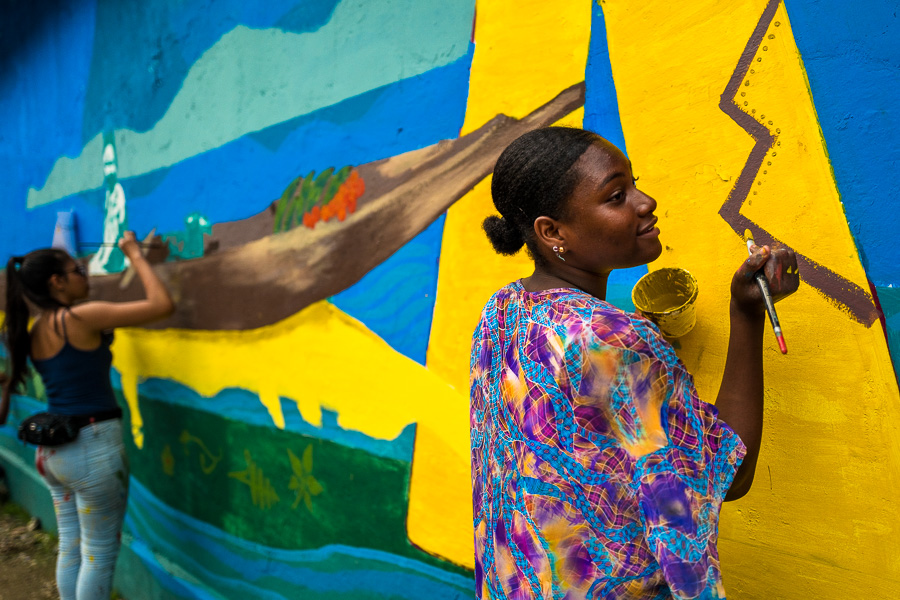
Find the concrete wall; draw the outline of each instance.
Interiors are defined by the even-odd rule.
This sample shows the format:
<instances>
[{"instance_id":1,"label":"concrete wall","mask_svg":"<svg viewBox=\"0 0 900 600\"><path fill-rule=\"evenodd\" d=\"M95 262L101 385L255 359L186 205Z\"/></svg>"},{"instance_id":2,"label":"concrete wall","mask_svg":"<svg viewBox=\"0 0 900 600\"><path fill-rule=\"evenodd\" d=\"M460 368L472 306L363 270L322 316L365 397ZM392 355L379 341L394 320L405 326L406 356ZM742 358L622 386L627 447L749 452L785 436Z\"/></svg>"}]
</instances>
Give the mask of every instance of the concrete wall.
<instances>
[{"instance_id":1,"label":"concrete wall","mask_svg":"<svg viewBox=\"0 0 900 600\"><path fill-rule=\"evenodd\" d=\"M60 211L74 211L79 242L98 242L124 228L163 234L171 255L158 269L179 300L179 313L159 327L117 331L114 383L127 414L133 485L117 582L125 598L460 598L472 596L472 542L467 420L469 340L481 307L493 290L529 272L526 256L498 257L491 252L479 224L491 211L489 170L504 144L529 127L560 122L592 128L627 149L643 189L658 199L664 254L649 269L677 265L691 270L700 282L698 326L677 344L704 397L714 399L725 357L729 276L746 252L739 234L749 227L760 241L788 244L802 256L802 290L779 306L790 354L781 357L771 336L766 336L766 432L756 485L745 499L725 506L720 532L725 585L734 598L854 598L900 590L897 494L900 490L900 397L890 351L900 358L900 277L890 236L898 226L897 69L900 56L896 2L871 0L853 6L833 0L589 2L282 0L262 4L203 0L146 3L86 0L19 6L5 19L0 72L1 256L49 244ZM14 441L13 425L42 405L38 381L13 406L11 425L0 430L0 457L16 478L13 493L36 512L47 512L46 496L30 468L31 452ZM93 262L95 296L122 300L138 294L138 283L122 286L121 265L107 257ZM609 300L624 307L643 267L614 275Z\"/></svg>"}]
</instances>

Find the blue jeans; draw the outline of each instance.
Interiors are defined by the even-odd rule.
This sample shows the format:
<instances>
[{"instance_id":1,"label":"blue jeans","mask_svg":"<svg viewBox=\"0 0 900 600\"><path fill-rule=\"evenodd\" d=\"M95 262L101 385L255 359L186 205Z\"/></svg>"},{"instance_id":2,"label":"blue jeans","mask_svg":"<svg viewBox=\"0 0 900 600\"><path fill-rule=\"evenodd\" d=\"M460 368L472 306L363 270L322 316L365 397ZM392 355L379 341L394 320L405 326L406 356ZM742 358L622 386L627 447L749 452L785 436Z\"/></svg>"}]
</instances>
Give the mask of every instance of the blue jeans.
<instances>
[{"instance_id":1,"label":"blue jeans","mask_svg":"<svg viewBox=\"0 0 900 600\"><path fill-rule=\"evenodd\" d=\"M48 484L53 499L59 532L59 548L56 575L61 600L108 600L120 544L120 535L126 508L129 471L122 435L121 419L114 419L84 426L74 442L54 447L39 447L36 454L36 467Z\"/></svg>"}]
</instances>

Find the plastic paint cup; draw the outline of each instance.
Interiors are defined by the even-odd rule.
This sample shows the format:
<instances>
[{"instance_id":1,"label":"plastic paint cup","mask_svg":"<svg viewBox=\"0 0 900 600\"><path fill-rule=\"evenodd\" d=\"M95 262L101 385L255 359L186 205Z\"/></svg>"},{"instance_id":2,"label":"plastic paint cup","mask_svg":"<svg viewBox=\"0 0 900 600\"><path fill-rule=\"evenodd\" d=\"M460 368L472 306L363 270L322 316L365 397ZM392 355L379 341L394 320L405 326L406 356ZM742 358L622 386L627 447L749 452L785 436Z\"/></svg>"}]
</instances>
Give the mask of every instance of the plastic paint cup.
<instances>
[{"instance_id":1,"label":"plastic paint cup","mask_svg":"<svg viewBox=\"0 0 900 600\"><path fill-rule=\"evenodd\" d=\"M679 268L663 268L644 275L635 285L632 292L632 300L638 312L656 324L660 329L664 336L674 338L680 337L691 331L696 323L696 301L698 294L697 280L686 270Z\"/></svg>"}]
</instances>

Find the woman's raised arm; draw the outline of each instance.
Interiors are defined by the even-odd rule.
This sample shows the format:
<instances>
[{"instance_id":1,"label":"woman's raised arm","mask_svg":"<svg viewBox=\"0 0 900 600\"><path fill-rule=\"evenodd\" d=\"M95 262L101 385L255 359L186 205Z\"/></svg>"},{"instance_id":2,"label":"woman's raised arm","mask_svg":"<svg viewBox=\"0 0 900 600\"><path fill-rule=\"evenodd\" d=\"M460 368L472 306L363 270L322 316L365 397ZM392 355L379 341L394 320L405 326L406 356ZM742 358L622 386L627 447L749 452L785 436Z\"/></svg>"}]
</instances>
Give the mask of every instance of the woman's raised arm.
<instances>
[{"instance_id":1,"label":"woman's raised arm","mask_svg":"<svg viewBox=\"0 0 900 600\"><path fill-rule=\"evenodd\" d=\"M119 247L130 261L145 289L146 299L128 302L89 302L72 308L72 312L80 318L89 328L99 331L120 327L137 326L169 316L174 312L175 306L167 289L144 256L133 232L126 232L119 242Z\"/></svg>"},{"instance_id":2,"label":"woman's raised arm","mask_svg":"<svg viewBox=\"0 0 900 600\"><path fill-rule=\"evenodd\" d=\"M755 250L734 275L731 288L730 319L730 334L725 367L716 403L720 418L736 432L747 448L747 453L736 475L725 499L734 500L746 494L752 485L762 438L764 398L764 385L762 349L765 326L765 311L760 291L754 274L762 268L768 278L773 298L777 301L796 291L799 285L796 257L793 251L786 249L771 250L765 246Z\"/></svg>"}]
</instances>

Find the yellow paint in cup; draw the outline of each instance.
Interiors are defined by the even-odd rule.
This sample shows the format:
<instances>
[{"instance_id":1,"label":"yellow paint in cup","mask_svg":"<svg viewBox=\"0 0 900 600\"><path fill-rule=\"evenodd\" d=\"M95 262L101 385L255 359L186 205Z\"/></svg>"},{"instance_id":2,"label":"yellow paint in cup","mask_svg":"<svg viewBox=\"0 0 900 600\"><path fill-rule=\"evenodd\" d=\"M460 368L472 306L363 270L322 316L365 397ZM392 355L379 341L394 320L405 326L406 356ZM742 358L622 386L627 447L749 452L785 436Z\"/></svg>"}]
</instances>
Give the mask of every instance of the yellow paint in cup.
<instances>
[{"instance_id":1,"label":"yellow paint in cup","mask_svg":"<svg viewBox=\"0 0 900 600\"><path fill-rule=\"evenodd\" d=\"M679 268L663 268L651 272L642 277L635 285L632 292L632 300L638 312L656 324L666 337L677 338L689 333L696 324L696 299L698 295L698 286L695 278L687 270Z\"/></svg>"}]
</instances>

